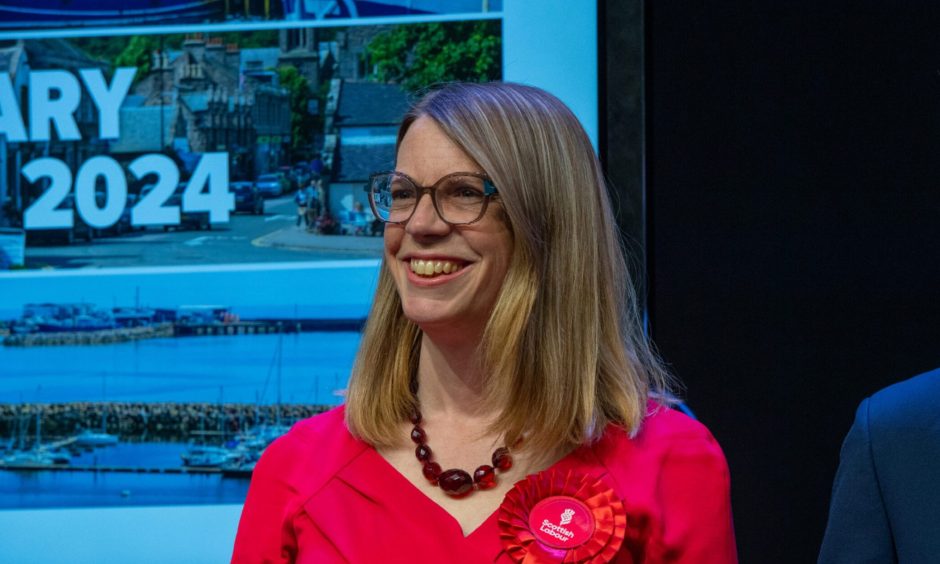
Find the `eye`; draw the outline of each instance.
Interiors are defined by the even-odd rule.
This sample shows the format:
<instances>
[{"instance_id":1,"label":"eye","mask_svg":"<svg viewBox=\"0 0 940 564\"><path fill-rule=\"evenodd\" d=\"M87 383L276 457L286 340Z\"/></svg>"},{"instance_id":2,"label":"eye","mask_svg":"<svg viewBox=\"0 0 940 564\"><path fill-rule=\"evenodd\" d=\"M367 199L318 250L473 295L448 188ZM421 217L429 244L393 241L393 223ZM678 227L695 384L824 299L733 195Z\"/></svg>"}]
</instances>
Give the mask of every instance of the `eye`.
<instances>
[{"instance_id":1,"label":"eye","mask_svg":"<svg viewBox=\"0 0 940 564\"><path fill-rule=\"evenodd\" d=\"M396 187L394 185L391 189L391 196L393 200L401 200L414 199L415 195L415 191L411 187L400 186Z\"/></svg>"},{"instance_id":2,"label":"eye","mask_svg":"<svg viewBox=\"0 0 940 564\"><path fill-rule=\"evenodd\" d=\"M388 187L392 200L404 200L413 199L416 197L414 188L409 182L398 179L400 180L394 180Z\"/></svg>"},{"instance_id":3,"label":"eye","mask_svg":"<svg viewBox=\"0 0 940 564\"><path fill-rule=\"evenodd\" d=\"M453 179L444 186L441 187L442 194L445 198L453 201L462 203L475 202L482 200L485 194L481 183L474 178L462 178L458 177Z\"/></svg>"},{"instance_id":4,"label":"eye","mask_svg":"<svg viewBox=\"0 0 940 564\"><path fill-rule=\"evenodd\" d=\"M477 199L483 197L483 192L475 187L467 186L460 186L457 190L456 194L459 198L468 199Z\"/></svg>"}]
</instances>

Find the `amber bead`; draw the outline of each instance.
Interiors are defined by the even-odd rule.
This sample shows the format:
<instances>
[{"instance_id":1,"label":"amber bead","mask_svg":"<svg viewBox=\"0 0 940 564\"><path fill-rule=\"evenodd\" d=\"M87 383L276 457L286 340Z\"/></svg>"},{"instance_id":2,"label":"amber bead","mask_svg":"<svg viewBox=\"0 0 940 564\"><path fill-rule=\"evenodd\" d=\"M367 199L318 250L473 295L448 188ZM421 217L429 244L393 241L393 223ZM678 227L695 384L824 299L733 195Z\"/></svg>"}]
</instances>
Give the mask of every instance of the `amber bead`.
<instances>
[{"instance_id":1,"label":"amber bead","mask_svg":"<svg viewBox=\"0 0 940 564\"><path fill-rule=\"evenodd\" d=\"M411 438L413 442L419 445L426 442L426 434L424 430L419 426L415 426L411 432Z\"/></svg>"},{"instance_id":2,"label":"amber bead","mask_svg":"<svg viewBox=\"0 0 940 564\"><path fill-rule=\"evenodd\" d=\"M479 489L484 490L493 488L496 484L496 477L494 467L487 465L482 465L475 470L473 478L475 483Z\"/></svg>"},{"instance_id":3,"label":"amber bead","mask_svg":"<svg viewBox=\"0 0 940 564\"><path fill-rule=\"evenodd\" d=\"M445 471L439 475L438 480L439 485L442 490L449 495L454 496L462 496L471 490L473 486L473 479L466 471L458 469L451 469Z\"/></svg>"},{"instance_id":4,"label":"amber bead","mask_svg":"<svg viewBox=\"0 0 940 564\"><path fill-rule=\"evenodd\" d=\"M431 449L425 444L421 444L417 446L415 453L417 458L417 459L423 462L430 460L432 453Z\"/></svg>"},{"instance_id":5,"label":"amber bead","mask_svg":"<svg viewBox=\"0 0 940 564\"><path fill-rule=\"evenodd\" d=\"M511 455L506 447L501 447L494 452L492 458L493 466L503 472L511 469L513 463Z\"/></svg>"},{"instance_id":6,"label":"amber bead","mask_svg":"<svg viewBox=\"0 0 940 564\"><path fill-rule=\"evenodd\" d=\"M432 484L436 484L442 471L441 467L438 463L434 462L428 461L423 466L422 472L426 479L428 479Z\"/></svg>"}]
</instances>

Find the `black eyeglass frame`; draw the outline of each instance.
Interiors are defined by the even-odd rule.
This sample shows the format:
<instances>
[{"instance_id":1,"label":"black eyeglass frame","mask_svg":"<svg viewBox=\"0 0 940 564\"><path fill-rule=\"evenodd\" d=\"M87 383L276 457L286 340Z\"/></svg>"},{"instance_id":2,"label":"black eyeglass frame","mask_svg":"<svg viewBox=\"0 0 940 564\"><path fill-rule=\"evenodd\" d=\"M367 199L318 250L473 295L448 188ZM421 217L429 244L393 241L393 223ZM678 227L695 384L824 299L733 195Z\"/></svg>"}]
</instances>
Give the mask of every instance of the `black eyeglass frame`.
<instances>
[{"instance_id":1,"label":"black eyeglass frame","mask_svg":"<svg viewBox=\"0 0 940 564\"><path fill-rule=\"evenodd\" d=\"M467 172L456 172L450 173L440 178L432 186L423 186L406 174L398 171L382 171L373 173L369 177L369 183L363 188L368 194L370 206L374 216L380 221L386 224L404 225L412 218L425 192L430 195L435 212L442 221L451 226L460 226L469 225L477 222L484 217L491 198L498 195L498 191L490 178L483 173ZM484 199L479 215L471 221L465 222L451 222L446 219L440 209L436 196L436 190L441 183L448 179L457 176L469 176L481 179L484 184ZM373 187L375 179L384 176L396 176L404 178L413 185L417 192L415 204L408 217L400 221L393 221L383 218L379 213L375 201Z\"/></svg>"}]
</instances>

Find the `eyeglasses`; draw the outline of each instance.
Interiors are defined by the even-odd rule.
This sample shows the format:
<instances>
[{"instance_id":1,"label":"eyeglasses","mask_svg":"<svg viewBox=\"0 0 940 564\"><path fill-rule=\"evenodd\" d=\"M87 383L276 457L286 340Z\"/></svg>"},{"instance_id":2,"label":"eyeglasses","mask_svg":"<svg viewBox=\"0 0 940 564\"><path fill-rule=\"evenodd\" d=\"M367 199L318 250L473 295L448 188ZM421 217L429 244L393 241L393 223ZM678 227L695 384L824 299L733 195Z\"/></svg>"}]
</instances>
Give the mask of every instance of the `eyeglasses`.
<instances>
[{"instance_id":1,"label":"eyeglasses","mask_svg":"<svg viewBox=\"0 0 940 564\"><path fill-rule=\"evenodd\" d=\"M376 218L385 223L404 224L412 217L423 194L428 191L438 216L449 225L467 225L477 221L483 217L490 199L497 194L497 190L488 177L483 174L468 172L457 172L446 175L429 187L422 186L403 173L392 171L373 173L365 189L369 194L370 205Z\"/></svg>"}]
</instances>

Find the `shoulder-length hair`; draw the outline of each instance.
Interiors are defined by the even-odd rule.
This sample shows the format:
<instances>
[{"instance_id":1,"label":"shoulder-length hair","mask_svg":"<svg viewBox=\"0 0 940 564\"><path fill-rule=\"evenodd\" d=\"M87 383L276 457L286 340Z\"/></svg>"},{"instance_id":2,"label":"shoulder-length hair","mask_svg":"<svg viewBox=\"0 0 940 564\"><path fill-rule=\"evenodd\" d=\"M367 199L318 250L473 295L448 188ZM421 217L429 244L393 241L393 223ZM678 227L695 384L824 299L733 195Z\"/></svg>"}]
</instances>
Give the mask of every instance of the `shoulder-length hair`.
<instances>
[{"instance_id":1,"label":"shoulder-length hair","mask_svg":"<svg viewBox=\"0 0 940 564\"><path fill-rule=\"evenodd\" d=\"M524 435L526 447L541 453L598 439L610 422L636 434L646 413L650 393L666 392L670 378L642 331L634 288L629 276L603 174L591 144L577 118L559 99L541 89L517 84L495 83L487 84L449 84L424 96L405 117L398 132L398 145L416 119L424 115L434 120L450 139L480 165L499 190L499 202L513 233L513 257L480 344L484 370L484 404L501 412L490 431L504 434L506 444L513 444ZM401 444L401 426L416 405L412 382L416 374L422 331L405 316L393 281L383 260L373 305L366 325L348 389L346 415L349 430L377 447Z\"/></svg>"}]
</instances>

